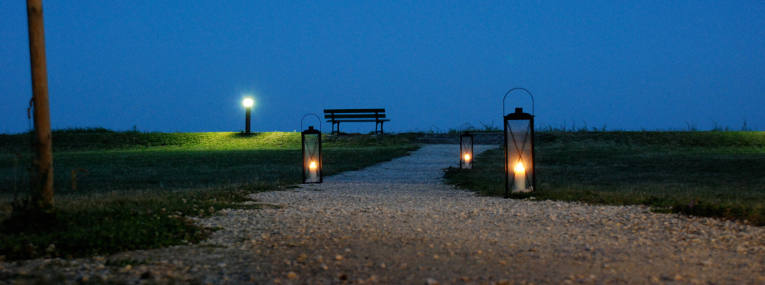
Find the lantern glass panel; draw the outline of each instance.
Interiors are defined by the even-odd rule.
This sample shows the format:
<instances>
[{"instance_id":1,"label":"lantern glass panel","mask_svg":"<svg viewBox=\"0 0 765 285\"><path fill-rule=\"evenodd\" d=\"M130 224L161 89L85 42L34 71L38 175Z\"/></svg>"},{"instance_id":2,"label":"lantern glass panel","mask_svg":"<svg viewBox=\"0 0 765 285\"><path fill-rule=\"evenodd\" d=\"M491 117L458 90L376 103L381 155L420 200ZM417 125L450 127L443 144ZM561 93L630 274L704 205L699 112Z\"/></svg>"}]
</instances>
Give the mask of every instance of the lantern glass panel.
<instances>
[{"instance_id":1,"label":"lantern glass panel","mask_svg":"<svg viewBox=\"0 0 765 285\"><path fill-rule=\"evenodd\" d=\"M464 134L460 136L460 167L464 169L471 169L472 167L474 158L473 153L473 136L469 134Z\"/></svg>"},{"instance_id":2,"label":"lantern glass panel","mask_svg":"<svg viewBox=\"0 0 765 285\"><path fill-rule=\"evenodd\" d=\"M506 163L508 179L506 180L508 184L506 189L511 189L512 192L528 192L533 191L534 172L533 157L533 147L531 121L523 119L515 120L505 120L506 138L507 145L506 146L507 156Z\"/></svg>"},{"instance_id":3,"label":"lantern glass panel","mask_svg":"<svg viewBox=\"0 0 765 285\"><path fill-rule=\"evenodd\" d=\"M303 148L304 150L303 154L304 172L304 183L321 183L321 167L320 144L319 134L310 133L308 134L304 134L303 139Z\"/></svg>"}]
</instances>

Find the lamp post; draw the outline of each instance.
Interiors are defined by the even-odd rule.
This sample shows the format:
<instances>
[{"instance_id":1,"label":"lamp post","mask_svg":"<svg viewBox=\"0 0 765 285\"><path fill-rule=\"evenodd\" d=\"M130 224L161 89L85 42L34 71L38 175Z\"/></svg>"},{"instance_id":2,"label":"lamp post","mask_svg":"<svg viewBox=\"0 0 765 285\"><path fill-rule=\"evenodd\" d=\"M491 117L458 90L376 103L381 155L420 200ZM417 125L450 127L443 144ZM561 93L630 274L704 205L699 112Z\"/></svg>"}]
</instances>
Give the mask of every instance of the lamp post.
<instances>
[{"instance_id":1,"label":"lamp post","mask_svg":"<svg viewBox=\"0 0 765 285\"><path fill-rule=\"evenodd\" d=\"M245 123L245 134L250 134L251 132L251 111L254 104L254 99L250 97L246 97L242 100L242 104L244 108L245 107L246 114Z\"/></svg>"},{"instance_id":2,"label":"lamp post","mask_svg":"<svg viewBox=\"0 0 765 285\"><path fill-rule=\"evenodd\" d=\"M513 88L508 91L503 98L503 107L505 163L505 197L509 197L510 193L525 193L535 191L536 188L534 140L534 99L532 94L527 90L523 88ZM530 96L532 105L532 114L525 113L522 108L516 107L514 112L509 114L505 113L504 105L507 96L516 91L522 91Z\"/></svg>"},{"instance_id":3,"label":"lamp post","mask_svg":"<svg viewBox=\"0 0 765 285\"><path fill-rule=\"evenodd\" d=\"M460 135L460 169L471 169L472 167L474 158L473 153L473 135L468 132L465 132Z\"/></svg>"},{"instance_id":4,"label":"lamp post","mask_svg":"<svg viewBox=\"0 0 765 285\"><path fill-rule=\"evenodd\" d=\"M309 126L308 129L301 132L301 140L303 163L303 184L314 183L322 183L323 179L322 170L323 166L322 155L322 148L321 133L320 129L316 130L313 126ZM321 129L321 121L317 114L305 114L301 120L301 130L303 127L303 121L308 116L315 116L319 122Z\"/></svg>"}]
</instances>

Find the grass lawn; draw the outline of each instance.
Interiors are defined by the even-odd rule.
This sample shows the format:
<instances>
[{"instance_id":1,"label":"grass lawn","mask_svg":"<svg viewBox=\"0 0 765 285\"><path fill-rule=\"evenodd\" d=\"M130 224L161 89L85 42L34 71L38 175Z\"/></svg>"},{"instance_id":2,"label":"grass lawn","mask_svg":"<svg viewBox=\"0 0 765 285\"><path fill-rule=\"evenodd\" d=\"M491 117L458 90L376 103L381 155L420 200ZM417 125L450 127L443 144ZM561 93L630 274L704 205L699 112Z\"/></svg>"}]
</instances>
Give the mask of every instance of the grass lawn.
<instances>
[{"instance_id":1,"label":"grass lawn","mask_svg":"<svg viewBox=\"0 0 765 285\"><path fill-rule=\"evenodd\" d=\"M765 132L543 132L537 134L537 192L530 194L513 196L519 198L532 196L538 199L545 199L621 205L639 204L652 206L655 210L743 220L756 225L765 225ZM474 170L449 169L445 175L449 183L487 195L504 196L504 154L502 148L481 153L475 160Z\"/></svg>"},{"instance_id":2,"label":"grass lawn","mask_svg":"<svg viewBox=\"0 0 765 285\"><path fill-rule=\"evenodd\" d=\"M53 133L56 204L55 216L44 219L27 216L9 218L10 202L15 194L28 190L27 167L31 158L28 134L0 136L0 211L0 255L9 260L46 256L81 256L196 242L206 237L210 230L193 226L186 217L209 215L222 208L242 207L247 194L259 191L277 190L301 182L301 154L299 133L272 132L243 136L237 133L161 133L115 132L102 129L57 131ZM357 169L404 155L417 148L410 135L386 135L383 140L372 136L324 137L324 175Z\"/></svg>"}]
</instances>

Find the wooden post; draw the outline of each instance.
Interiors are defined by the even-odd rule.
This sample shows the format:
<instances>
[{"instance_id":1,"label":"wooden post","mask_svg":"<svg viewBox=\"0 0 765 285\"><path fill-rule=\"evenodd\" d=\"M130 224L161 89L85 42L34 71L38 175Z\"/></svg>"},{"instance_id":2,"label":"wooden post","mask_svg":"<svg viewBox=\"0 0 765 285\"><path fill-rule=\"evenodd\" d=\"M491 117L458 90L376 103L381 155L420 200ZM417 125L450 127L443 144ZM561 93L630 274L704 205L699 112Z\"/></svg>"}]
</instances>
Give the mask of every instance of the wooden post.
<instances>
[{"instance_id":1,"label":"wooden post","mask_svg":"<svg viewBox=\"0 0 765 285\"><path fill-rule=\"evenodd\" d=\"M53 167L52 144L50 121L47 77L44 33L42 0L27 0L27 6L29 41L34 112L33 116L35 133L34 134L34 146L36 154L31 182L32 200L32 207L42 210L50 210L53 206Z\"/></svg>"}]
</instances>

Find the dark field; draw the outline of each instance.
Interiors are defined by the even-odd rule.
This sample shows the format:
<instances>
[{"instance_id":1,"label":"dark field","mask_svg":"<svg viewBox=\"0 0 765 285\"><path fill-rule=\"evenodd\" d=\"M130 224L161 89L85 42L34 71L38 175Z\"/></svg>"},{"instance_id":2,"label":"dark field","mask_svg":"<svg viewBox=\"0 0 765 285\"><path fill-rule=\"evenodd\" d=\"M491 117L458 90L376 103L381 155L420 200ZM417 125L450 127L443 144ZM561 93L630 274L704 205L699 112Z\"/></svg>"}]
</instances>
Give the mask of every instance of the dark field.
<instances>
[{"instance_id":1,"label":"dark field","mask_svg":"<svg viewBox=\"0 0 765 285\"><path fill-rule=\"evenodd\" d=\"M765 225L765 132L543 132L537 134L537 190L534 194L514 196L520 198L532 196L538 199L577 201L600 204L639 204L652 206L653 210L676 212L697 215L739 219L757 225ZM446 176L449 182L485 195L504 196L503 149L498 149L485 152L476 158L473 170L448 169Z\"/></svg>"},{"instance_id":2,"label":"dark field","mask_svg":"<svg viewBox=\"0 0 765 285\"><path fill-rule=\"evenodd\" d=\"M162 133L112 132L97 129L82 131L63 131L54 133L54 151L55 187L57 195L130 190L195 188L244 183L270 183L278 185L299 183L301 178L301 161L300 134L279 132L260 133L245 137L237 133ZM402 136L388 136L379 141L373 136L335 137L325 138L324 169L326 175L357 168L398 156L412 149L410 138ZM26 191L27 176L26 167L31 160L28 137L24 135L0 135L0 194L8 195L18 191ZM76 172L76 190L72 186L72 171Z\"/></svg>"},{"instance_id":3,"label":"dark field","mask_svg":"<svg viewBox=\"0 0 765 285\"><path fill-rule=\"evenodd\" d=\"M0 135L0 220L4 220L0 226L0 258L17 259L44 256L82 256L189 243L203 239L211 231L191 224L186 217L209 215L222 208L242 208L247 194L259 191L278 190L301 182L300 133L260 133L245 137L237 133L161 133L115 132L102 129L82 130L57 131L53 133L56 200L56 212L43 223L36 217L22 215L9 218L15 196L24 197L28 190L27 168L31 160L28 135ZM383 140L373 136L324 137L324 174L329 175L343 171L357 169L404 155L417 148L411 135L386 135Z\"/></svg>"}]
</instances>

